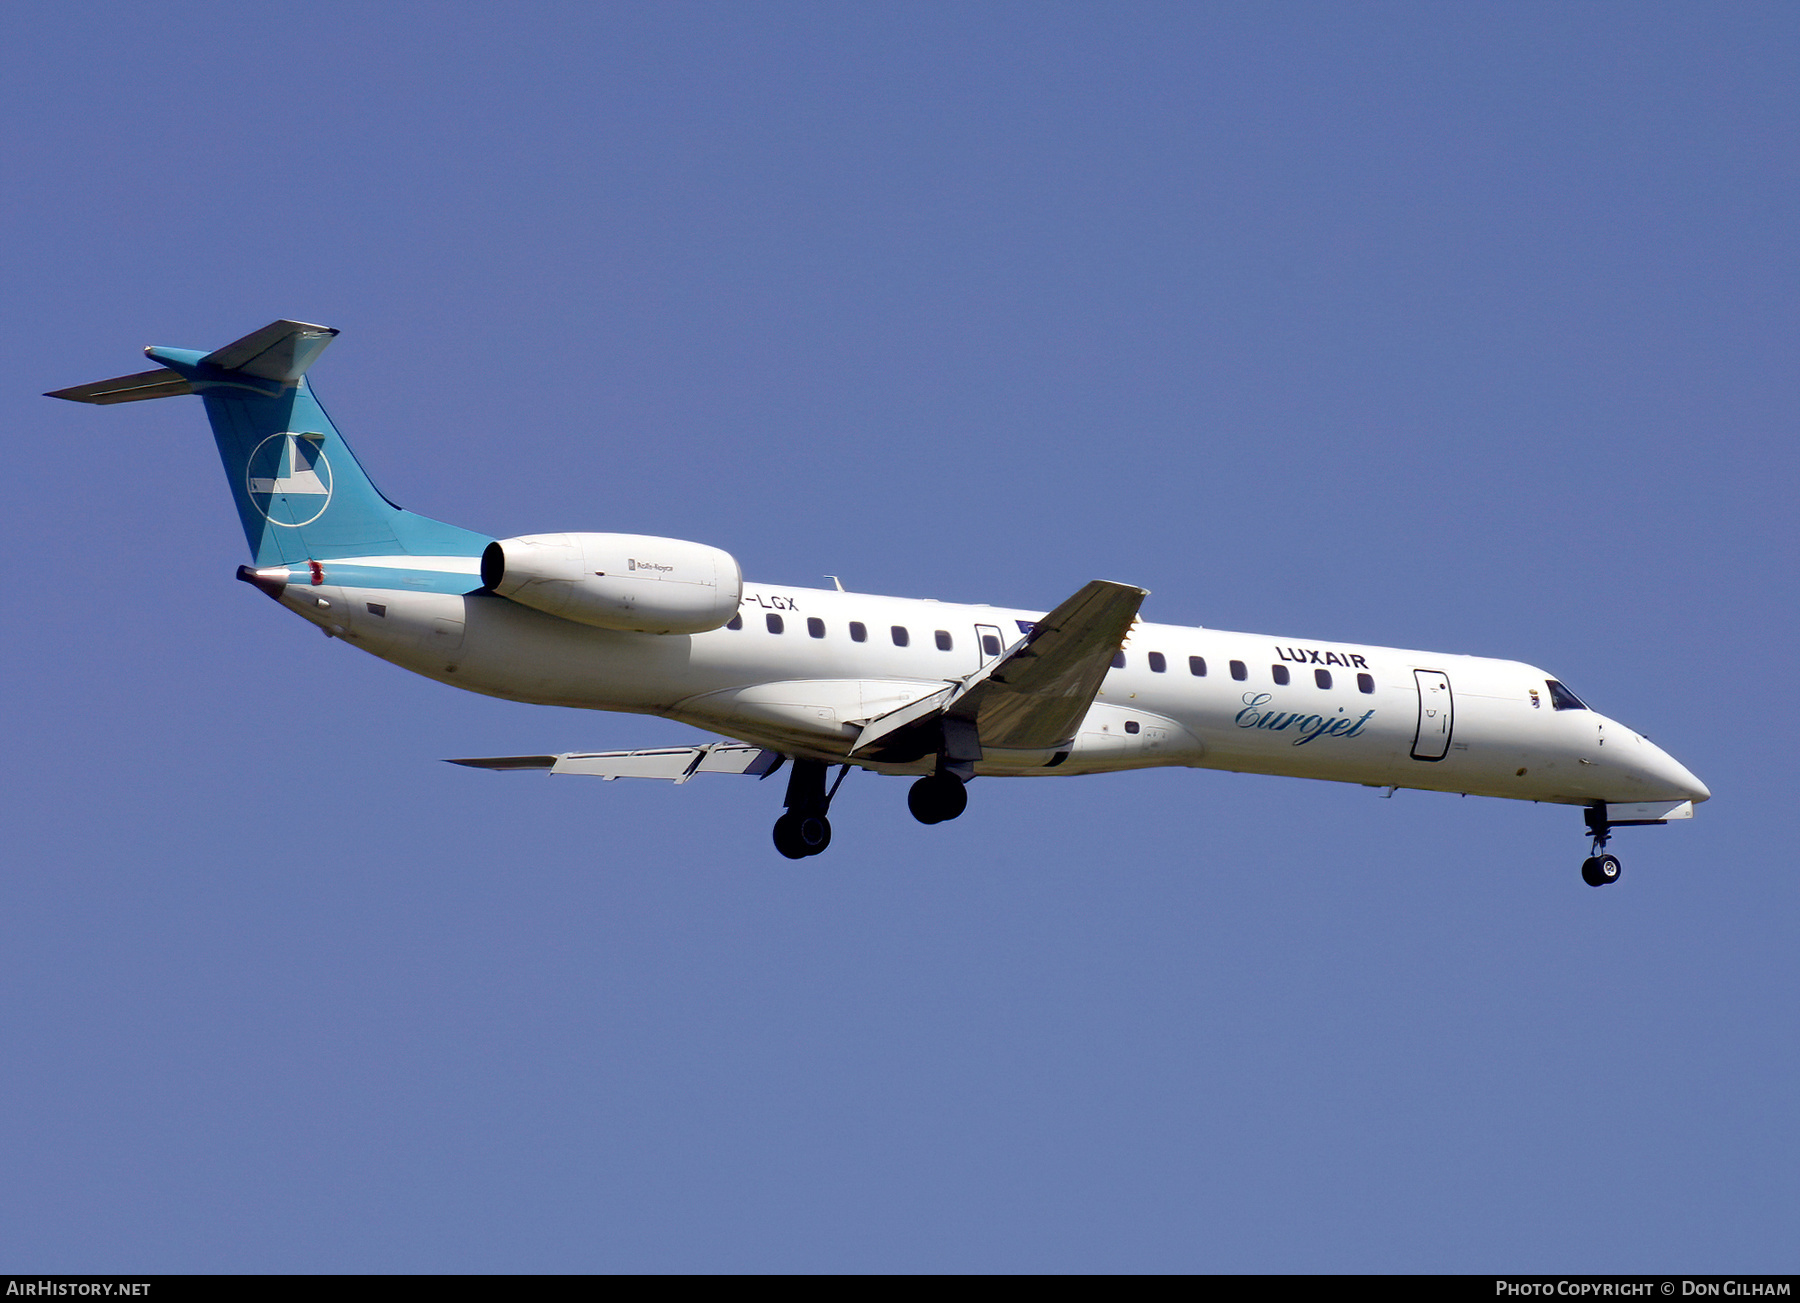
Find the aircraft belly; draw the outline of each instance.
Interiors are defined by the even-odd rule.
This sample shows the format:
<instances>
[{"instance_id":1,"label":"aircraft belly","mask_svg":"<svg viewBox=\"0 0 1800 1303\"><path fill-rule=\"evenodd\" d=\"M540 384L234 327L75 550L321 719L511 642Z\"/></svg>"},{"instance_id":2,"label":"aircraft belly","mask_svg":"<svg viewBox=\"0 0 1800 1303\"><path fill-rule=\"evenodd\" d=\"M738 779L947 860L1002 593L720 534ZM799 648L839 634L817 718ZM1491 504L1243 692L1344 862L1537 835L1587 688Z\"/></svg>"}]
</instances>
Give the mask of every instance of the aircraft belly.
<instances>
[{"instance_id":1,"label":"aircraft belly","mask_svg":"<svg viewBox=\"0 0 1800 1303\"><path fill-rule=\"evenodd\" d=\"M693 663L690 636L623 633L579 625L484 594L419 593L392 589L289 586L281 599L284 605L362 650L423 675L473 691L519 701L637 712L657 712L683 697L719 683L718 671Z\"/></svg>"},{"instance_id":2,"label":"aircraft belly","mask_svg":"<svg viewBox=\"0 0 1800 1303\"><path fill-rule=\"evenodd\" d=\"M281 603L327 632L382 658L422 672L454 662L466 632L461 596L350 587L330 584L309 585L289 584L280 597Z\"/></svg>"},{"instance_id":3,"label":"aircraft belly","mask_svg":"<svg viewBox=\"0 0 1800 1303\"><path fill-rule=\"evenodd\" d=\"M1132 706L1097 702L1088 709L1069 755L1050 772L1087 773L1160 766L1190 766L1199 763L1206 749L1198 738L1180 722L1165 715Z\"/></svg>"},{"instance_id":4,"label":"aircraft belly","mask_svg":"<svg viewBox=\"0 0 1800 1303\"><path fill-rule=\"evenodd\" d=\"M674 707L679 717L722 732L751 729L773 729L785 736L844 750L856 739L863 722L944 688L942 682L844 679L792 679L730 688L687 698Z\"/></svg>"}]
</instances>

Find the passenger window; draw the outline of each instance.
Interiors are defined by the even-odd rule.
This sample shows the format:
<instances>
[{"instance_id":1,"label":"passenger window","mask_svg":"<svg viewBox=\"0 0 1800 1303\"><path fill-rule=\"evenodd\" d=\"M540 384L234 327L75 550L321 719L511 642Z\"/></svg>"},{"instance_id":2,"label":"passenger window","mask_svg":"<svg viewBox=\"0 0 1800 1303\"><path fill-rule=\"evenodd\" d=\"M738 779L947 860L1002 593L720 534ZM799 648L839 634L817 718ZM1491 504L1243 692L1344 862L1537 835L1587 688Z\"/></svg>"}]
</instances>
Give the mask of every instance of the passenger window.
<instances>
[{"instance_id":1,"label":"passenger window","mask_svg":"<svg viewBox=\"0 0 1800 1303\"><path fill-rule=\"evenodd\" d=\"M935 640L937 648L941 651L950 651L953 647L953 642L950 632L938 629L935 633Z\"/></svg>"},{"instance_id":2,"label":"passenger window","mask_svg":"<svg viewBox=\"0 0 1800 1303\"><path fill-rule=\"evenodd\" d=\"M891 635L893 643L896 647L906 647L909 643L909 635L907 629L902 626L891 626Z\"/></svg>"},{"instance_id":3,"label":"passenger window","mask_svg":"<svg viewBox=\"0 0 1800 1303\"><path fill-rule=\"evenodd\" d=\"M1155 673L1161 673L1166 672L1167 664L1165 656L1159 652L1149 652L1147 659L1150 670Z\"/></svg>"},{"instance_id":4,"label":"passenger window","mask_svg":"<svg viewBox=\"0 0 1800 1303\"><path fill-rule=\"evenodd\" d=\"M1558 681L1548 680L1546 684L1555 710L1586 710L1590 708Z\"/></svg>"},{"instance_id":5,"label":"passenger window","mask_svg":"<svg viewBox=\"0 0 1800 1303\"><path fill-rule=\"evenodd\" d=\"M1321 689L1330 689L1332 685L1332 676L1329 670L1321 669L1314 669L1314 677L1317 687Z\"/></svg>"},{"instance_id":6,"label":"passenger window","mask_svg":"<svg viewBox=\"0 0 1800 1303\"><path fill-rule=\"evenodd\" d=\"M1239 681L1243 681L1247 679L1247 668L1243 662L1233 659L1230 663L1230 671L1233 679Z\"/></svg>"},{"instance_id":7,"label":"passenger window","mask_svg":"<svg viewBox=\"0 0 1800 1303\"><path fill-rule=\"evenodd\" d=\"M781 634L784 629L783 617L774 613L769 613L765 616L766 626L769 632L773 634Z\"/></svg>"},{"instance_id":8,"label":"passenger window","mask_svg":"<svg viewBox=\"0 0 1800 1303\"><path fill-rule=\"evenodd\" d=\"M1114 654L1111 664L1113 668L1123 669L1126 665L1126 658L1124 652L1120 651Z\"/></svg>"},{"instance_id":9,"label":"passenger window","mask_svg":"<svg viewBox=\"0 0 1800 1303\"><path fill-rule=\"evenodd\" d=\"M1359 691L1365 694L1373 694L1375 690L1375 685L1372 675L1360 672L1357 676L1357 683Z\"/></svg>"},{"instance_id":10,"label":"passenger window","mask_svg":"<svg viewBox=\"0 0 1800 1303\"><path fill-rule=\"evenodd\" d=\"M866 642L867 638L866 626L861 622L852 621L848 624L850 635L853 642L860 643Z\"/></svg>"},{"instance_id":11,"label":"passenger window","mask_svg":"<svg viewBox=\"0 0 1800 1303\"><path fill-rule=\"evenodd\" d=\"M1132 720L1126 722L1124 726L1125 730L1128 734L1138 734L1140 731L1140 725L1138 721Z\"/></svg>"},{"instance_id":12,"label":"passenger window","mask_svg":"<svg viewBox=\"0 0 1800 1303\"><path fill-rule=\"evenodd\" d=\"M731 630L741 630L743 627L743 620L741 612L734 616L724 627Z\"/></svg>"},{"instance_id":13,"label":"passenger window","mask_svg":"<svg viewBox=\"0 0 1800 1303\"><path fill-rule=\"evenodd\" d=\"M999 656L1002 651L999 636L991 634L984 634L981 638L982 646L984 653L989 656Z\"/></svg>"},{"instance_id":14,"label":"passenger window","mask_svg":"<svg viewBox=\"0 0 1800 1303\"><path fill-rule=\"evenodd\" d=\"M1291 679L1288 668L1282 664L1271 665L1271 673L1274 683L1278 685L1287 685Z\"/></svg>"},{"instance_id":15,"label":"passenger window","mask_svg":"<svg viewBox=\"0 0 1800 1303\"><path fill-rule=\"evenodd\" d=\"M807 617L807 626L809 635L814 638L824 638L826 632L823 620L816 617Z\"/></svg>"},{"instance_id":16,"label":"passenger window","mask_svg":"<svg viewBox=\"0 0 1800 1303\"><path fill-rule=\"evenodd\" d=\"M1188 663L1191 675L1198 677L1205 677L1207 673L1207 666L1204 658L1199 656L1189 656Z\"/></svg>"}]
</instances>

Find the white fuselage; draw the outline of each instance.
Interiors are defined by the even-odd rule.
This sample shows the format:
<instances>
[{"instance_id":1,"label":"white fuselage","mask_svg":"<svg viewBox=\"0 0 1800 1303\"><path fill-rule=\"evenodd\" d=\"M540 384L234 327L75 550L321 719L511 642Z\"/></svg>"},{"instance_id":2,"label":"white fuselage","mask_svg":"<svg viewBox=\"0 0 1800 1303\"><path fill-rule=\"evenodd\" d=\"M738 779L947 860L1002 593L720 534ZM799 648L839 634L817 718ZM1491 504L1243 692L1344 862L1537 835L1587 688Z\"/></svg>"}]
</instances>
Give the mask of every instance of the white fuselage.
<instances>
[{"instance_id":1,"label":"white fuselage","mask_svg":"<svg viewBox=\"0 0 1800 1303\"><path fill-rule=\"evenodd\" d=\"M1708 790L1676 760L1629 728L1588 709L1556 709L1544 671L1520 662L1138 622L1070 747L1058 752L986 753L976 774L1067 775L1156 766L1187 766L1572 804L1705 800ZM577 624L480 591L473 558L364 558L293 571L278 600L332 634L388 661L453 686L518 701L663 716L799 757L843 762L864 723L965 677L1020 638L1041 612L745 583L738 625L692 635L624 633ZM909 763L855 762L888 773L930 773L934 760L927 757Z\"/></svg>"}]
</instances>

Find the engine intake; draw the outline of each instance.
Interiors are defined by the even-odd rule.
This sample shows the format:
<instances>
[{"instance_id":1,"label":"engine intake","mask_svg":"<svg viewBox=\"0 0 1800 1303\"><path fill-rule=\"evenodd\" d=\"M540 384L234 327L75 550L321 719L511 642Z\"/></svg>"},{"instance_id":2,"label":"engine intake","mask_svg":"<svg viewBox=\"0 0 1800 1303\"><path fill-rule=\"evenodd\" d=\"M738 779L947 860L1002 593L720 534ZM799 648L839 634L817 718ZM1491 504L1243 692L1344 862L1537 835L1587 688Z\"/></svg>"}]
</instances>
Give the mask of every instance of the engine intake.
<instances>
[{"instance_id":1,"label":"engine intake","mask_svg":"<svg viewBox=\"0 0 1800 1303\"><path fill-rule=\"evenodd\" d=\"M498 595L540 611L591 626L631 632L692 634L720 628L737 613L742 593L741 567L728 552L695 542L626 534L569 533L523 536L490 543L480 559L483 584Z\"/></svg>"}]
</instances>

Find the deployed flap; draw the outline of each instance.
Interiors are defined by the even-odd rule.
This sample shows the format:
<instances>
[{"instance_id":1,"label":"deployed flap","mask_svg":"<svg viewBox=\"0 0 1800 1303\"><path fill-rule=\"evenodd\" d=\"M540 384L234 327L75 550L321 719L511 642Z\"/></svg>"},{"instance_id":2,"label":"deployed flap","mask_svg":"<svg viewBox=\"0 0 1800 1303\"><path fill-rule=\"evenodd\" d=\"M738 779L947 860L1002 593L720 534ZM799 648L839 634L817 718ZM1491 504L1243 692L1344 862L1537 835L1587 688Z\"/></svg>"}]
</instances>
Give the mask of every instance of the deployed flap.
<instances>
[{"instance_id":1,"label":"deployed flap","mask_svg":"<svg viewBox=\"0 0 1800 1303\"><path fill-rule=\"evenodd\" d=\"M158 369L48 392L45 396L103 405L190 394L194 392L188 381L176 371L166 368Z\"/></svg>"},{"instance_id":2,"label":"deployed flap","mask_svg":"<svg viewBox=\"0 0 1800 1303\"><path fill-rule=\"evenodd\" d=\"M1029 634L1005 656L951 687L884 715L866 724L850 754L858 755L941 712L946 719L973 722L981 747L1050 750L1071 744L1148 591L1132 586L1096 579L1036 623Z\"/></svg>"},{"instance_id":3,"label":"deployed flap","mask_svg":"<svg viewBox=\"0 0 1800 1303\"><path fill-rule=\"evenodd\" d=\"M610 781L619 778L652 778L684 783L696 773L748 774L761 777L773 771L782 759L779 753L740 743L722 742L703 746L594 753L568 753L560 755L454 759L450 763L494 770L546 770L552 773L594 776Z\"/></svg>"},{"instance_id":4,"label":"deployed flap","mask_svg":"<svg viewBox=\"0 0 1800 1303\"><path fill-rule=\"evenodd\" d=\"M866 723L851 750L852 755L864 752L881 741L941 711L959 685L953 684L901 707Z\"/></svg>"},{"instance_id":5,"label":"deployed flap","mask_svg":"<svg viewBox=\"0 0 1800 1303\"><path fill-rule=\"evenodd\" d=\"M270 380L291 382L303 375L339 332L334 328L282 319L277 321L216 350L201 359L205 364Z\"/></svg>"},{"instance_id":6,"label":"deployed flap","mask_svg":"<svg viewBox=\"0 0 1800 1303\"><path fill-rule=\"evenodd\" d=\"M1148 590L1096 579L1036 623L1026 638L949 706L949 716L975 721L983 747L1049 750L1070 744L1136 617Z\"/></svg>"}]
</instances>

